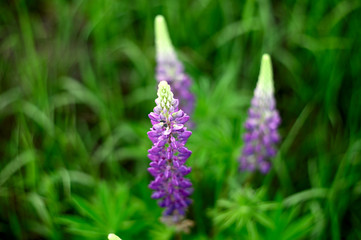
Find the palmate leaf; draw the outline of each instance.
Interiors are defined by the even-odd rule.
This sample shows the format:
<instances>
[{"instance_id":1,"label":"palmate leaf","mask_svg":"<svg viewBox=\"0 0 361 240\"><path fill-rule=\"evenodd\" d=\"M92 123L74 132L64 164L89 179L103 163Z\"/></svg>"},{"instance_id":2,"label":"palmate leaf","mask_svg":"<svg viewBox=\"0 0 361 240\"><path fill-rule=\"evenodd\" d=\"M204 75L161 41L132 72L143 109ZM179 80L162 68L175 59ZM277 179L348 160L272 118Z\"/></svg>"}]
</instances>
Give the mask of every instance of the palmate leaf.
<instances>
[{"instance_id":1,"label":"palmate leaf","mask_svg":"<svg viewBox=\"0 0 361 240\"><path fill-rule=\"evenodd\" d=\"M127 185L121 184L110 185L103 182L96 185L96 194L92 197L88 199L73 195L72 200L76 213L73 215L64 215L58 219L61 224L66 225L66 229L67 231L80 236L90 238L99 238L106 235L110 232L114 232L128 238L134 236L137 232L141 232L146 225L142 219L141 213L145 212L143 202L131 196Z\"/></svg>"},{"instance_id":2,"label":"palmate leaf","mask_svg":"<svg viewBox=\"0 0 361 240\"><path fill-rule=\"evenodd\" d=\"M230 200L222 199L218 200L215 208L209 212L213 219L215 225L222 230L235 226L239 230L245 227L248 233L254 235L256 238L256 225L258 224L266 228L274 228L274 224L266 212L280 206L276 203L263 201L262 199L264 194L263 190L254 191L251 189L245 188L238 191L231 195Z\"/></svg>"},{"instance_id":3,"label":"palmate leaf","mask_svg":"<svg viewBox=\"0 0 361 240\"><path fill-rule=\"evenodd\" d=\"M58 218L59 223L64 224L68 226L67 231L72 232L70 233L78 234L83 236L95 238L104 235L104 231L99 231L93 224L86 219L82 217L69 215L65 215L63 216Z\"/></svg>"},{"instance_id":4,"label":"palmate leaf","mask_svg":"<svg viewBox=\"0 0 361 240\"><path fill-rule=\"evenodd\" d=\"M302 203L301 199L310 199L310 194L317 196L324 191L305 192L305 194L292 196L284 200L280 200L277 202L264 201L265 189L260 189L255 191L249 188L244 188L232 193L229 199L222 199L218 200L215 209L210 210L209 213L213 219L214 226L220 230L233 236L242 234L245 239L250 239L254 240L261 239L279 239L283 240L298 239L303 239L309 235L315 222L315 216L306 207L306 212L302 204L291 205L286 203Z\"/></svg>"},{"instance_id":5,"label":"palmate leaf","mask_svg":"<svg viewBox=\"0 0 361 240\"><path fill-rule=\"evenodd\" d=\"M89 217L96 222L100 224L104 224L102 222L101 215L100 217L92 207L91 204L84 199L76 196L73 196L72 198L75 206L79 212Z\"/></svg>"},{"instance_id":6,"label":"palmate leaf","mask_svg":"<svg viewBox=\"0 0 361 240\"><path fill-rule=\"evenodd\" d=\"M250 221L246 223L247 232L248 232L249 239L255 240L259 239L259 238L256 225L255 223Z\"/></svg>"},{"instance_id":7,"label":"palmate leaf","mask_svg":"<svg viewBox=\"0 0 361 240\"><path fill-rule=\"evenodd\" d=\"M258 222L262 225L266 227L271 229L275 227L273 221L271 219L261 212L262 213L255 213L254 216L257 221Z\"/></svg>"}]
</instances>

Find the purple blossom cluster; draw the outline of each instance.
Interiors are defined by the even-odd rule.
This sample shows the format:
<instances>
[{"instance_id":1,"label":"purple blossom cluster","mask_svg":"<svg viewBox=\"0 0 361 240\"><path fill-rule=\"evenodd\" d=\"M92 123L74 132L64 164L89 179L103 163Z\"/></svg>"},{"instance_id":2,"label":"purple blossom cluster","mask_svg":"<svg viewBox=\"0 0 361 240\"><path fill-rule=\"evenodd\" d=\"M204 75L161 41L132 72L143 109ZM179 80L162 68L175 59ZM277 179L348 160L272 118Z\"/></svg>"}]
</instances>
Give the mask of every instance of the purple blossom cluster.
<instances>
[{"instance_id":1,"label":"purple blossom cluster","mask_svg":"<svg viewBox=\"0 0 361 240\"><path fill-rule=\"evenodd\" d=\"M271 164L270 159L276 155L276 145L280 139L278 132L278 127L281 121L279 114L276 108L276 102L273 93L273 84L271 63L269 55L264 55L262 61L260 76L254 94L248 114L248 118L245 123L246 132L243 137L244 141L244 145L242 155L239 160L241 170L253 171L257 169L262 173L266 173L270 170Z\"/></svg>"},{"instance_id":2,"label":"purple blossom cluster","mask_svg":"<svg viewBox=\"0 0 361 240\"><path fill-rule=\"evenodd\" d=\"M190 173L191 168L185 166L186 161L192 153L184 146L192 133L183 125L189 120L189 116L181 110L178 110L178 100L173 98L173 94L170 89L170 87L165 81L161 81L158 86L158 97L155 101L157 105L149 115L153 126L147 134L153 144L152 148L148 152L148 156L151 161L148 170L155 179L148 185L153 191L152 198L159 199L158 203L160 207L165 208L163 215L167 219L171 218L171 222L175 224L182 220L188 207L192 202L189 197L193 191L191 182L183 177Z\"/></svg>"},{"instance_id":3,"label":"purple blossom cluster","mask_svg":"<svg viewBox=\"0 0 361 240\"><path fill-rule=\"evenodd\" d=\"M157 16L155 21L156 37L157 59L156 76L157 82L166 81L170 85L176 99L179 99L179 105L181 109L189 115L193 113L195 97L191 92L190 88L192 84L192 79L185 73L183 64L177 59L176 53L172 45L168 32L165 20L163 16Z\"/></svg>"}]
</instances>

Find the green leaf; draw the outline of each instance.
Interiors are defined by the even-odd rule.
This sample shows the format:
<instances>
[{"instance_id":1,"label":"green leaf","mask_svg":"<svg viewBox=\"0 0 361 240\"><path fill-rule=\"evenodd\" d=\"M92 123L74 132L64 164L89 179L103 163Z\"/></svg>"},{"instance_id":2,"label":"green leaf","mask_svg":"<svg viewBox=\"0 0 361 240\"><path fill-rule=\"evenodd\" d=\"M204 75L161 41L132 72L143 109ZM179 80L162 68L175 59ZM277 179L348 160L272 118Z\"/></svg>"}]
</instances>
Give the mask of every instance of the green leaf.
<instances>
[{"instance_id":1,"label":"green leaf","mask_svg":"<svg viewBox=\"0 0 361 240\"><path fill-rule=\"evenodd\" d=\"M0 186L4 184L12 175L22 167L28 163L34 160L34 156L35 156L33 151L29 150L20 154L15 158L12 160L1 170L0 175Z\"/></svg>"},{"instance_id":2,"label":"green leaf","mask_svg":"<svg viewBox=\"0 0 361 240\"><path fill-rule=\"evenodd\" d=\"M76 196L72 196L72 199L75 204L75 206L81 213L86 215L96 222L102 225L104 224L100 216L92 207L86 200Z\"/></svg>"}]
</instances>

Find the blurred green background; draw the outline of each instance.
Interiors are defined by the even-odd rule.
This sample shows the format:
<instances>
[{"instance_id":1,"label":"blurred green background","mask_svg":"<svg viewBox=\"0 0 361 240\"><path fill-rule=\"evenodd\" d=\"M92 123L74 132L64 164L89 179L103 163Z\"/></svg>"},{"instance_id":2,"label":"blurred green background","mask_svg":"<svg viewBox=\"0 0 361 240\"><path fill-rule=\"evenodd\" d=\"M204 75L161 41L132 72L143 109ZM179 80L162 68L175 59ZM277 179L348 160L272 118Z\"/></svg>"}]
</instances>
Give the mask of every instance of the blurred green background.
<instances>
[{"instance_id":1,"label":"blurred green background","mask_svg":"<svg viewBox=\"0 0 361 240\"><path fill-rule=\"evenodd\" d=\"M165 1L69 0L3 0L0 6L0 239L105 239L110 231L125 239L361 239L361 72L360 29L361 4L358 0L283 1L254 0L236 1L206 0ZM147 150L152 146L146 134L151 125L147 115L153 109L156 96L154 32L153 21L157 14L165 15L171 38L180 58L194 81L193 91L197 100L195 112L191 119L197 124L187 146L193 153L187 164L193 169L189 176L194 185L193 202L187 217L195 222L190 234L176 234L174 229L163 226L159 221L161 210L150 196ZM242 146L243 125L258 75L260 61L262 53L269 53L273 61L277 104L282 118L280 152L274 160L274 167L268 175L239 173L237 160Z\"/></svg>"}]
</instances>

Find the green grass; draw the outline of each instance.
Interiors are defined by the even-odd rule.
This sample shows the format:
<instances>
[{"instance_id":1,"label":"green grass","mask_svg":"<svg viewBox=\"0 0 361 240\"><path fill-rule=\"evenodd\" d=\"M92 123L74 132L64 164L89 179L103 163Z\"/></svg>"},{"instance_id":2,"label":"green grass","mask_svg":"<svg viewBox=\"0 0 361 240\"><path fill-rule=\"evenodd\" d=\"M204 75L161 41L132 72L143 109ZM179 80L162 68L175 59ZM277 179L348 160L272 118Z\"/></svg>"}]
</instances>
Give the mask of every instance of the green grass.
<instances>
[{"instance_id":1,"label":"green grass","mask_svg":"<svg viewBox=\"0 0 361 240\"><path fill-rule=\"evenodd\" d=\"M360 239L361 220L361 83L359 17L361 13L360 1L312 1L308 0L273 2L266 0L229 1L209 0L187 1L153 1L79 0L29 1L22 0L0 2L0 239L105 239L110 231L125 239L175 239L174 229L167 228L158 221L162 211L150 196L147 150L152 146L146 134L151 125L147 115L153 108L156 95L154 33L153 22L155 15L165 15L172 41L194 82L193 90L197 99L196 109L192 118L196 125L187 147L194 152L188 162L192 168L191 179L194 185L193 201L187 216L196 223L189 234L182 234L184 239ZM243 124L257 79L262 53L269 53L273 60L277 105L282 117L281 132L282 140L272 171L267 175L239 172L237 160L242 146Z\"/></svg>"}]
</instances>

